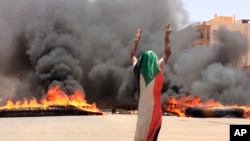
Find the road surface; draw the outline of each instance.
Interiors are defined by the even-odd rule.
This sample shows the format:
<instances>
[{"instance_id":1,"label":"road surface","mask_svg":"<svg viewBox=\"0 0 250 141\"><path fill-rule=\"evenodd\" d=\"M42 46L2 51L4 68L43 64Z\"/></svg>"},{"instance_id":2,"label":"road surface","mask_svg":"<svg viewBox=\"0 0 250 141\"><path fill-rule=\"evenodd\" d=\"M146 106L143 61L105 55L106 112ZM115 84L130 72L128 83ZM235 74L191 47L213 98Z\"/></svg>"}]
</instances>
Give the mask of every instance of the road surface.
<instances>
[{"instance_id":1,"label":"road surface","mask_svg":"<svg viewBox=\"0 0 250 141\"><path fill-rule=\"evenodd\" d=\"M6 141L132 141L134 134L136 122L136 115L121 115L117 114L115 115L93 116L70 116L48 117L30 117L8 118L0 118L0 136L1 140ZM172 116L163 116L163 122L161 130L159 136L158 140L161 141L229 141L229 124L250 124L250 119L234 118L184 118Z\"/></svg>"}]
</instances>

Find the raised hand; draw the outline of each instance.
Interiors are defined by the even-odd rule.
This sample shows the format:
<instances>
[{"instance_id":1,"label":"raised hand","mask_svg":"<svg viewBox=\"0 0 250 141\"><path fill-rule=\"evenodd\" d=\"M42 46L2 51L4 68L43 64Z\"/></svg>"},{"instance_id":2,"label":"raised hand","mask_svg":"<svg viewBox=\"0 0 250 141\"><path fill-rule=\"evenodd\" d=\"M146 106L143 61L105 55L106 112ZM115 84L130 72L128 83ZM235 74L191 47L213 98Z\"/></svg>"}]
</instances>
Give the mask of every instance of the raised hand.
<instances>
[{"instance_id":1,"label":"raised hand","mask_svg":"<svg viewBox=\"0 0 250 141\"><path fill-rule=\"evenodd\" d=\"M170 24L168 24L167 26L166 24L165 37L168 37L172 31L171 26L170 28Z\"/></svg>"},{"instance_id":2,"label":"raised hand","mask_svg":"<svg viewBox=\"0 0 250 141\"><path fill-rule=\"evenodd\" d=\"M134 41L137 42L139 42L142 34L142 30L138 29L136 34L135 37Z\"/></svg>"},{"instance_id":3,"label":"raised hand","mask_svg":"<svg viewBox=\"0 0 250 141\"><path fill-rule=\"evenodd\" d=\"M171 46L169 36L172 31L172 30L169 23L167 26L166 24L165 35L165 51L163 56L164 60L164 62L167 62L168 59L171 54Z\"/></svg>"},{"instance_id":4,"label":"raised hand","mask_svg":"<svg viewBox=\"0 0 250 141\"><path fill-rule=\"evenodd\" d=\"M136 56L135 55L137 48L138 45L142 34L142 30L138 29L136 34L134 38L134 43L132 48L131 51L130 55L132 63L136 62L137 60Z\"/></svg>"}]
</instances>

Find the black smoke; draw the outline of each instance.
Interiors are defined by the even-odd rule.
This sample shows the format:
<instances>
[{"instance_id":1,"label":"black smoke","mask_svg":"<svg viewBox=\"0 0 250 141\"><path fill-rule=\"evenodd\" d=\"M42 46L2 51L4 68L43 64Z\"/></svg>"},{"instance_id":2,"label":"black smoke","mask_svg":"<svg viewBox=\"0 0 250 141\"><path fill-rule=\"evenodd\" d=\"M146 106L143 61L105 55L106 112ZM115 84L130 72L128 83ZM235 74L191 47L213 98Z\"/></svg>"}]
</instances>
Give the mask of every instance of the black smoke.
<instances>
[{"instance_id":1,"label":"black smoke","mask_svg":"<svg viewBox=\"0 0 250 141\"><path fill-rule=\"evenodd\" d=\"M164 95L164 99L168 94L180 94L197 95L201 96L205 101L212 98L221 102L225 104L234 104L249 105L250 103L249 94L250 90L248 86L250 83L250 79L249 70L241 66L246 65L244 61L248 51L248 42L246 36L242 33L238 31L233 31L228 29L224 26L220 26L214 35L214 44L207 46L200 46L190 47L181 51L179 57L175 63L174 61L173 70L167 73L172 74L175 76L169 79L172 85L179 86L179 92L175 92L171 91Z\"/></svg>"},{"instance_id":2,"label":"black smoke","mask_svg":"<svg viewBox=\"0 0 250 141\"><path fill-rule=\"evenodd\" d=\"M172 54L164 68L164 74L165 76L163 90L164 96L185 94L198 95L206 99L212 98L228 104L249 104L250 100L248 99L250 91L248 87L250 73L246 70L235 66L247 52L247 44L245 36L241 33L237 31L230 31L226 27L222 27L216 32L215 37L216 44L209 47L199 46L191 47L191 43L195 36L195 29L191 26L181 31L175 32L188 23L188 16L181 1L177 0L88 0L74 0L70 1L66 0L16 0L8 1L0 0L0 70L1 74L0 87L0 96L4 99L9 98L18 99L35 97L39 98L43 97L49 87L56 85L60 85L65 92L69 94L73 91L77 89L83 90L89 102L97 102L97 104L124 105L136 105L136 89L133 77L129 54L137 28L143 29L143 35L137 53L138 57L145 49L151 49L157 53L160 58L164 50L164 32L166 23L170 23L173 30L170 38L172 45Z\"/></svg>"},{"instance_id":3,"label":"black smoke","mask_svg":"<svg viewBox=\"0 0 250 141\"><path fill-rule=\"evenodd\" d=\"M15 82L5 89L10 89L15 92L9 93L1 92L1 97L8 98L18 99L35 97L42 98L50 86L60 85L65 92L69 94L76 89L80 89L86 93L87 101L113 103L134 104L134 94L136 91L134 84L131 68L129 53L134 36L138 28L143 29L143 37L138 50L138 55L143 51L147 49L151 49L162 55L164 48L164 36L165 24L170 23L174 31L187 23L188 18L181 1L161 0L94 0L90 1L86 0L46 0L42 1L38 0L18 0L8 1L0 0L0 44L0 66L1 76L5 79Z\"/></svg>"}]
</instances>

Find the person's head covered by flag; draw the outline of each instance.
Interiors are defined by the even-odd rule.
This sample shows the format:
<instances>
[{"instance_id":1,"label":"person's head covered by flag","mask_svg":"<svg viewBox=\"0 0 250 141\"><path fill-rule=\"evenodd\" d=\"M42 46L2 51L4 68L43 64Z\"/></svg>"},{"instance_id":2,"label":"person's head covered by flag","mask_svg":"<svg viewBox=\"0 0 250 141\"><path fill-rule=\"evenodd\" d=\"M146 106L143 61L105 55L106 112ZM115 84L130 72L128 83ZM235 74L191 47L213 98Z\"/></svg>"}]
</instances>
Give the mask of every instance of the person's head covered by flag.
<instances>
[{"instance_id":1,"label":"person's head covered by flag","mask_svg":"<svg viewBox=\"0 0 250 141\"><path fill-rule=\"evenodd\" d=\"M161 70L160 66L158 60L159 62L157 55L151 50L147 50L139 57L135 65L135 68L133 69L139 69L137 70L133 70L137 73L143 74L142 75L146 84L147 86L152 80ZM135 74L138 75L140 74Z\"/></svg>"},{"instance_id":2,"label":"person's head covered by flag","mask_svg":"<svg viewBox=\"0 0 250 141\"><path fill-rule=\"evenodd\" d=\"M160 99L161 95L161 91L163 84L163 72L162 74L163 65L168 59L171 53L171 48L170 44L169 35L171 32L171 30L169 23L166 27L165 36L165 51L162 57L159 60L157 56L151 49L146 51L137 59L135 55L136 50L140 40L142 34L142 30L138 29L137 35L136 33L134 43L130 54L131 60L134 66L134 72L136 80L137 87L139 99L138 108L138 116L137 120L136 131L134 139L135 141L148 140L156 141L161 127L162 118L161 101Z\"/></svg>"}]
</instances>

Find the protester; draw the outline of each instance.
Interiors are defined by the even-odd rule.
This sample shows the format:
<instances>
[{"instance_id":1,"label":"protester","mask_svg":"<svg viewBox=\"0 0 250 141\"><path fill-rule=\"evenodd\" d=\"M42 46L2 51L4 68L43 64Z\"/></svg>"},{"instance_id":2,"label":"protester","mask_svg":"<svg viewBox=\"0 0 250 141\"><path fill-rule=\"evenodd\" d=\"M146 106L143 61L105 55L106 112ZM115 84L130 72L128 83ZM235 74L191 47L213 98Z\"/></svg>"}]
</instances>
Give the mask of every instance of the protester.
<instances>
[{"instance_id":1,"label":"protester","mask_svg":"<svg viewBox=\"0 0 250 141\"><path fill-rule=\"evenodd\" d=\"M138 29L137 33L135 36L134 44L132 48L130 56L132 62L134 66L134 72L137 86L138 90L139 99L138 110L138 114L135 134L134 139L136 141L157 141L158 135L161 127L162 119L162 114L161 101L160 99L161 95L161 91L163 84L163 73L162 71L164 63L166 63L171 53L171 47L170 43L169 36L171 32L170 24L167 24L165 32L165 51L163 56L158 60L157 55L153 51L149 50L146 51L137 59L135 55L137 47L141 38L142 30Z\"/></svg>"}]
</instances>

